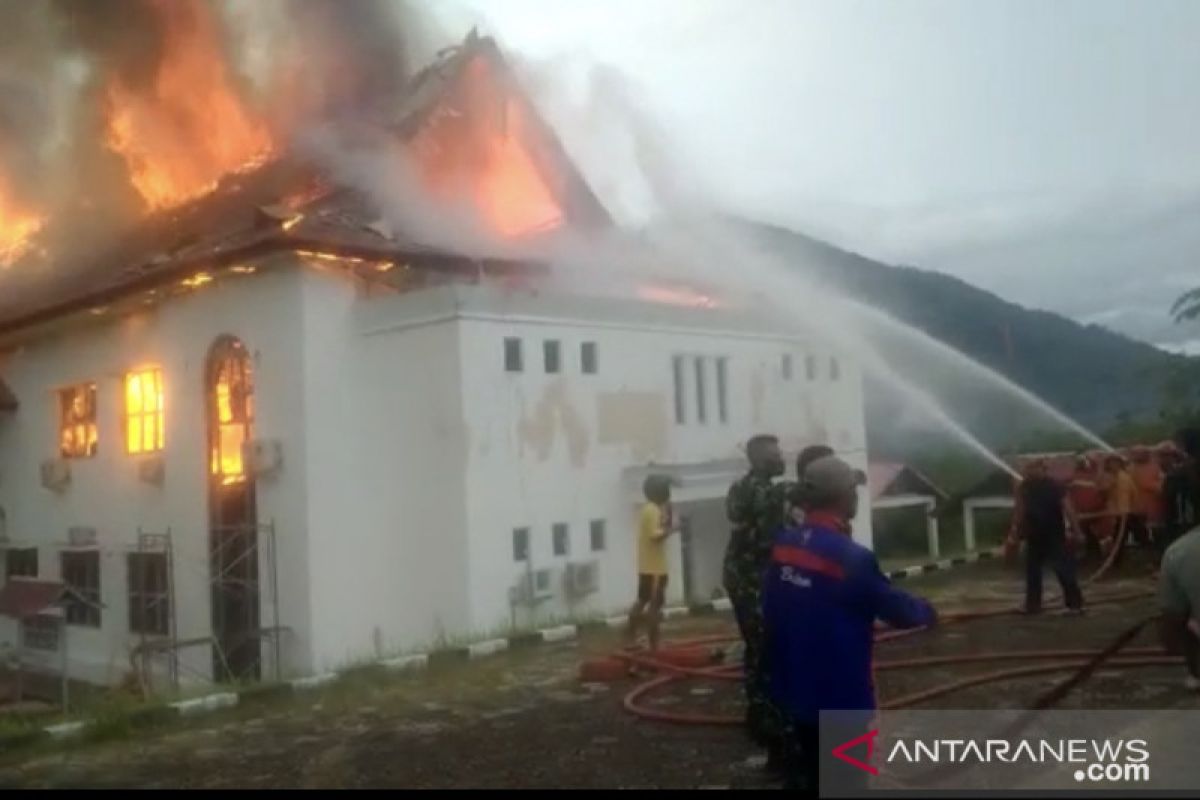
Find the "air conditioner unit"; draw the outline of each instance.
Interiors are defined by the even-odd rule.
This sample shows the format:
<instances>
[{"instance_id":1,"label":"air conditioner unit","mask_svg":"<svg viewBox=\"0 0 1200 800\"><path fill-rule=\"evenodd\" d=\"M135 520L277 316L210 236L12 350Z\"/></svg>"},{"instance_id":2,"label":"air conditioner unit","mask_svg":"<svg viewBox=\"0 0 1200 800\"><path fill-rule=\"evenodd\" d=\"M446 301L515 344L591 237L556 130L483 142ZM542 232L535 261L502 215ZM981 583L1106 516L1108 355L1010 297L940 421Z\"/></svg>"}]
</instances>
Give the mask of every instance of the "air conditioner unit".
<instances>
[{"instance_id":1,"label":"air conditioner unit","mask_svg":"<svg viewBox=\"0 0 1200 800\"><path fill-rule=\"evenodd\" d=\"M43 461L40 468L41 482L43 487L52 491L61 492L69 485L71 478L70 462L60 457Z\"/></svg>"},{"instance_id":2,"label":"air conditioner unit","mask_svg":"<svg viewBox=\"0 0 1200 800\"><path fill-rule=\"evenodd\" d=\"M282 446L279 440L271 439L256 439L245 442L243 446L243 460L247 470L252 475L258 477L270 476L278 472L283 465Z\"/></svg>"},{"instance_id":3,"label":"air conditioner unit","mask_svg":"<svg viewBox=\"0 0 1200 800\"><path fill-rule=\"evenodd\" d=\"M150 485L159 486L163 485L165 474L165 465L163 457L159 455L144 456L138 460L137 469L139 480Z\"/></svg>"},{"instance_id":4,"label":"air conditioner unit","mask_svg":"<svg viewBox=\"0 0 1200 800\"><path fill-rule=\"evenodd\" d=\"M510 591L510 596L514 604L532 605L550 599L554 594L552 589L553 571L550 567L530 571L520 576L517 583Z\"/></svg>"},{"instance_id":5,"label":"air conditioner unit","mask_svg":"<svg viewBox=\"0 0 1200 800\"><path fill-rule=\"evenodd\" d=\"M79 526L73 526L68 529L68 546L76 548L94 547L97 543L97 533L95 527Z\"/></svg>"},{"instance_id":6,"label":"air conditioner unit","mask_svg":"<svg viewBox=\"0 0 1200 800\"><path fill-rule=\"evenodd\" d=\"M599 561L591 560L586 562L574 563L568 563L564 573L564 587L567 594L573 597L579 598L597 592L599 588Z\"/></svg>"}]
</instances>

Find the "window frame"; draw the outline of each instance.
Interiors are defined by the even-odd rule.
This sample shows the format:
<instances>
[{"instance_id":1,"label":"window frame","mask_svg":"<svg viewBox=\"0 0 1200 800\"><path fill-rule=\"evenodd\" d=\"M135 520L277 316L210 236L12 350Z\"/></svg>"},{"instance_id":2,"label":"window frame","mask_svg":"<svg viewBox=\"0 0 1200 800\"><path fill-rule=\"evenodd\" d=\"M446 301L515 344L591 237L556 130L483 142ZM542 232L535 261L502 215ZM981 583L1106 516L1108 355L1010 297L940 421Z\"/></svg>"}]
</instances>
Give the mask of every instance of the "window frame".
<instances>
[{"instance_id":1,"label":"window frame","mask_svg":"<svg viewBox=\"0 0 1200 800\"><path fill-rule=\"evenodd\" d=\"M47 614L38 614L18 621L21 628L21 642L23 647L44 652L55 652L59 651L62 635L61 618Z\"/></svg>"},{"instance_id":2,"label":"window frame","mask_svg":"<svg viewBox=\"0 0 1200 800\"><path fill-rule=\"evenodd\" d=\"M693 356L693 367L696 392L696 402L695 406L698 425L708 424L707 390L707 373L705 356Z\"/></svg>"},{"instance_id":3,"label":"window frame","mask_svg":"<svg viewBox=\"0 0 1200 800\"><path fill-rule=\"evenodd\" d=\"M58 452L61 459L79 460L94 458L98 452L98 416L99 391L96 381L84 381L60 387L55 392L57 411ZM82 449L68 450L65 441L65 435L70 428L77 431L82 428L86 436L90 433L90 443ZM72 410L77 394L82 391L90 395L89 400L88 416L81 419L74 419Z\"/></svg>"},{"instance_id":4,"label":"window frame","mask_svg":"<svg viewBox=\"0 0 1200 800\"><path fill-rule=\"evenodd\" d=\"M511 550L514 562L523 564L528 563L531 559L531 529L528 527L517 527L512 529L511 534Z\"/></svg>"},{"instance_id":5,"label":"window frame","mask_svg":"<svg viewBox=\"0 0 1200 800\"><path fill-rule=\"evenodd\" d=\"M170 585L169 564L166 552L153 550L131 551L126 555L128 615L129 632L136 634L151 636L168 636L170 632ZM150 561L152 568L145 573L138 562L143 559ZM142 575L147 575L149 579L147 586L141 583ZM146 624L148 618L151 624Z\"/></svg>"},{"instance_id":6,"label":"window frame","mask_svg":"<svg viewBox=\"0 0 1200 800\"><path fill-rule=\"evenodd\" d=\"M31 578L38 579L40 567L38 547L28 547L8 548L5 552L5 576L6 580L16 577ZM19 572L14 572L14 564L13 555L18 553L24 556L32 554L32 560L33 572L31 573L25 571Z\"/></svg>"},{"instance_id":7,"label":"window frame","mask_svg":"<svg viewBox=\"0 0 1200 800\"><path fill-rule=\"evenodd\" d=\"M512 374L524 373L523 340L519 337L503 337L503 360L505 372Z\"/></svg>"},{"instance_id":8,"label":"window frame","mask_svg":"<svg viewBox=\"0 0 1200 800\"><path fill-rule=\"evenodd\" d=\"M543 367L545 374L552 375L562 373L562 345L561 340L555 339L547 339L543 341Z\"/></svg>"},{"instance_id":9,"label":"window frame","mask_svg":"<svg viewBox=\"0 0 1200 800\"><path fill-rule=\"evenodd\" d=\"M598 347L596 341L583 341L580 346L580 363L581 373L587 375L594 375L598 373Z\"/></svg>"},{"instance_id":10,"label":"window frame","mask_svg":"<svg viewBox=\"0 0 1200 800\"><path fill-rule=\"evenodd\" d=\"M65 624L77 627L102 628L101 602L102 584L100 550L92 549L71 549L60 551L61 580L70 590L64 604ZM83 576L85 580L94 576L95 580L94 585L81 585L74 581L80 576L69 574L78 571L75 567L68 568L68 561L76 558L87 559L82 565Z\"/></svg>"},{"instance_id":11,"label":"window frame","mask_svg":"<svg viewBox=\"0 0 1200 800\"><path fill-rule=\"evenodd\" d=\"M554 557L563 558L569 558L571 553L570 531L570 527L569 523L563 522L553 523L551 527L552 551ZM561 551L559 546L561 541L562 546Z\"/></svg>"},{"instance_id":12,"label":"window frame","mask_svg":"<svg viewBox=\"0 0 1200 800\"><path fill-rule=\"evenodd\" d=\"M675 421L676 425L685 425L687 420L686 407L687 394L686 387L687 381L685 359L684 355L673 355L672 360L672 372L674 395L674 401Z\"/></svg>"},{"instance_id":13,"label":"window frame","mask_svg":"<svg viewBox=\"0 0 1200 800\"><path fill-rule=\"evenodd\" d=\"M719 423L728 425L729 419L728 396L728 357L723 356L715 358L715 373L717 396L717 408Z\"/></svg>"},{"instance_id":14,"label":"window frame","mask_svg":"<svg viewBox=\"0 0 1200 800\"><path fill-rule=\"evenodd\" d=\"M122 431L126 454L135 456L150 455L161 453L165 450L165 392L163 384L163 370L160 366L151 365L126 372L122 381L123 412L122 417ZM130 380L135 377L142 381L152 375L155 380L154 392L156 408L147 412L144 405L145 397L144 389L141 400L144 406L137 412L131 412L129 408L129 392ZM154 446L147 448L144 441L145 423L147 418L154 420L153 431L156 437ZM131 447L130 436L135 415L142 435L139 439L139 449L135 451Z\"/></svg>"},{"instance_id":15,"label":"window frame","mask_svg":"<svg viewBox=\"0 0 1200 800\"><path fill-rule=\"evenodd\" d=\"M605 519L594 519L589 521L589 548L591 553L601 553L607 551L607 523Z\"/></svg>"}]
</instances>

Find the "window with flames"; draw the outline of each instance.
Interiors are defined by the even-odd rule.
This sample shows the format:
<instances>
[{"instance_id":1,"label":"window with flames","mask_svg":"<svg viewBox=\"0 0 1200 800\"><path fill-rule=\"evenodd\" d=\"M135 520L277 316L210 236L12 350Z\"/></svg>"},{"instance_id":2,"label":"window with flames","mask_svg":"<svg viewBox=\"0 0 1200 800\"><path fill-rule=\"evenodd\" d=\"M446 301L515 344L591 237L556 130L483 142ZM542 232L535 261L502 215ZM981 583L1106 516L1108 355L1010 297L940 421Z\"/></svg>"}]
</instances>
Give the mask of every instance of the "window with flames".
<instances>
[{"instance_id":1,"label":"window with flames","mask_svg":"<svg viewBox=\"0 0 1200 800\"><path fill-rule=\"evenodd\" d=\"M251 437L254 415L253 378L248 360L242 357L230 357L220 365L216 380L214 397L217 428L211 456L211 473L227 485L245 480L245 468L243 457L243 446Z\"/></svg>"},{"instance_id":2,"label":"window with flames","mask_svg":"<svg viewBox=\"0 0 1200 800\"><path fill-rule=\"evenodd\" d=\"M164 398L162 371L157 368L146 368L125 375L125 425L126 447L129 454L158 453L164 449L165 437Z\"/></svg>"},{"instance_id":3,"label":"window with flames","mask_svg":"<svg viewBox=\"0 0 1200 800\"><path fill-rule=\"evenodd\" d=\"M60 421L60 455L64 458L88 458L96 455L98 444L98 436L96 420L96 406L97 392L95 383L87 383L61 389L59 393Z\"/></svg>"}]
</instances>

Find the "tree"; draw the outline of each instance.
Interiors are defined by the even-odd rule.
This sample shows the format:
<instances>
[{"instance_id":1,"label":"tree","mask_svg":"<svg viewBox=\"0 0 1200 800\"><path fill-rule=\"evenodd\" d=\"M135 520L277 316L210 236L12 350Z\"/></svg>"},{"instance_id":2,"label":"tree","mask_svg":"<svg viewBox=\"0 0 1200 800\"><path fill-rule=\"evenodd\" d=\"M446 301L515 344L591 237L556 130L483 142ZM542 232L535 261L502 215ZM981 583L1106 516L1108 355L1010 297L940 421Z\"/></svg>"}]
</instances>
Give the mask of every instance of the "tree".
<instances>
[{"instance_id":1,"label":"tree","mask_svg":"<svg viewBox=\"0 0 1200 800\"><path fill-rule=\"evenodd\" d=\"M1184 293L1176 300L1171 309L1171 312L1177 323L1200 318L1200 287Z\"/></svg>"}]
</instances>

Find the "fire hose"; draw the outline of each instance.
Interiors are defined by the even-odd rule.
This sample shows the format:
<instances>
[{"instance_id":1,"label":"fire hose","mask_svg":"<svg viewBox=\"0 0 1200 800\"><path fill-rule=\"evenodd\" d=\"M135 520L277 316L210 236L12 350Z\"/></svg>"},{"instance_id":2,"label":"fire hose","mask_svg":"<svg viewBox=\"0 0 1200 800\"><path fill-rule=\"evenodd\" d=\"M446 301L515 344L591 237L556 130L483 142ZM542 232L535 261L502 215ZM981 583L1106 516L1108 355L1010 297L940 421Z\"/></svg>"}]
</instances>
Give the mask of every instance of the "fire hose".
<instances>
[{"instance_id":1,"label":"fire hose","mask_svg":"<svg viewBox=\"0 0 1200 800\"><path fill-rule=\"evenodd\" d=\"M1064 669L1076 668L1074 673L1037 697L1027 712L1006 726L1003 731L988 738L1013 739L1034 723L1039 713L1057 705L1075 688L1083 683L1103 664L1114 666L1139 666L1172 663L1179 660L1165 655L1159 648L1139 648L1126 651L1132 653L1146 653L1141 657L1117 658L1118 654L1150 623L1160 616L1156 614L1139 621L1121 633L1104 648L1093 651L1074 651L1086 653L1090 658L1081 666L1074 663L1048 665L1043 669L1036 666L1027 667L1021 675L1033 675ZM972 685L990 682L997 672L952 683L929 691L912 694L888 704L888 708L902 707ZM966 763L952 763L933 768L907 781L897 781L902 787L929 786L971 767ZM1018 677L1018 670L1002 671L1004 678ZM1026 656L1039 658L1046 657L1045 651ZM1072 651L1058 651L1056 655Z\"/></svg>"},{"instance_id":2,"label":"fire hose","mask_svg":"<svg viewBox=\"0 0 1200 800\"><path fill-rule=\"evenodd\" d=\"M972 687L1028 676L1070 672L1068 677L1034 700L1031 708L1041 710L1052 708L1105 664L1122 668L1151 666L1178 663L1180 659L1154 647L1132 648L1118 655L1158 615L1145 619L1123 632L1105 647L1097 649L1070 649L988 652L882 660L874 664L876 672L997 661L1052 661L1048 664L1034 664L998 670L971 676L887 700L879 705L882 711L905 708ZM647 705L644 701L656 691L685 678L730 681L742 680L741 664L694 666L678 664L643 653L620 650L615 656L629 665L655 671L655 676L635 687L624 696L623 705L626 710L643 719L676 724L720 726L741 726L745 721L739 716L671 711ZM940 621L941 625L1019 614L1017 609L1005 608L945 614ZM718 635L671 642L673 650L697 650L706 646L737 641L736 635ZM1093 605L1119 603L1148 596L1151 592L1140 591L1113 595L1091 601ZM920 633L927 628L886 630L876 634L876 643Z\"/></svg>"},{"instance_id":3,"label":"fire hose","mask_svg":"<svg viewBox=\"0 0 1200 800\"><path fill-rule=\"evenodd\" d=\"M1114 564L1124 544L1128 529L1127 515L1119 515L1118 530L1113 540L1105 559L1093 574L1083 580L1084 585L1090 584L1100 579Z\"/></svg>"}]
</instances>

